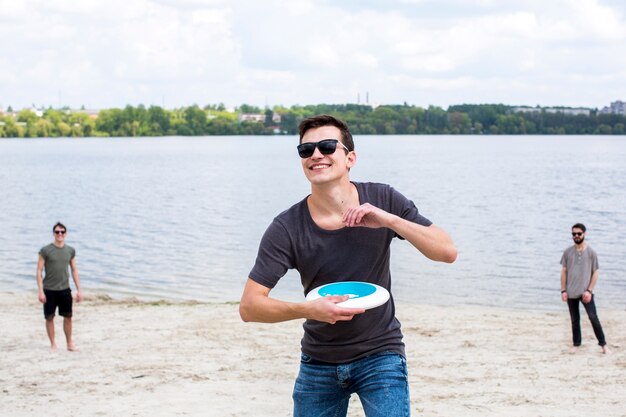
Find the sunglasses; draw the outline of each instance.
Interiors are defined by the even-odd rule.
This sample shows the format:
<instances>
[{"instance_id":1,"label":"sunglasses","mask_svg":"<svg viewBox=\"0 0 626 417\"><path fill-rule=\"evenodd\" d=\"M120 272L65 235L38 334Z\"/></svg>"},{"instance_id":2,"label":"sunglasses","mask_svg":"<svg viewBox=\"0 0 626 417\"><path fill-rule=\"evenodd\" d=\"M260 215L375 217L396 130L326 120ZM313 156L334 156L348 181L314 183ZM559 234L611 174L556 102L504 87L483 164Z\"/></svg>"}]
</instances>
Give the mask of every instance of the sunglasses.
<instances>
[{"instance_id":1,"label":"sunglasses","mask_svg":"<svg viewBox=\"0 0 626 417\"><path fill-rule=\"evenodd\" d=\"M582 236L583 234L583 232L572 232L572 236L574 237L578 236Z\"/></svg>"},{"instance_id":2,"label":"sunglasses","mask_svg":"<svg viewBox=\"0 0 626 417\"><path fill-rule=\"evenodd\" d=\"M336 150L338 144L340 144L347 152L351 151L337 139L325 139L318 142L309 142L303 143L297 146L298 151L300 158L308 158L312 156L316 148L319 149L320 153L324 155L328 155L333 154Z\"/></svg>"},{"instance_id":3,"label":"sunglasses","mask_svg":"<svg viewBox=\"0 0 626 417\"><path fill-rule=\"evenodd\" d=\"M56 230L55 229L54 234L62 234L62 235L66 234L66 231L64 230Z\"/></svg>"}]
</instances>

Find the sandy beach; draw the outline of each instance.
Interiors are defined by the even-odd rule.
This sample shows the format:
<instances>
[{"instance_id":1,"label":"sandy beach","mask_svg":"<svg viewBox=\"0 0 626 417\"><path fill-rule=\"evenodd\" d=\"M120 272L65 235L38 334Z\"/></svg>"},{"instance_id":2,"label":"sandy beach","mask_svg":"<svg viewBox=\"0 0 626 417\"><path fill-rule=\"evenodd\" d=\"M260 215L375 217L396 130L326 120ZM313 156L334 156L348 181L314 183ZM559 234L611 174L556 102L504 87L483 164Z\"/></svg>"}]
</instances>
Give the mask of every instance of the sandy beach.
<instances>
[{"instance_id":1,"label":"sandy beach","mask_svg":"<svg viewBox=\"0 0 626 417\"><path fill-rule=\"evenodd\" d=\"M0 294L2 306L0 348L0 416L291 416L291 389L298 369L299 343L302 331L300 321L269 325L240 322L237 303L212 304L196 303L141 302L134 300L114 300L102 295L85 294L85 301L75 305L74 333L78 352L66 352L60 317L56 319L58 352L50 354L40 305L34 292L14 294L5 292ZM570 338L569 317L565 306L559 312L530 312L480 307L449 307L401 304L396 307L405 333L410 376L413 416L626 416L626 311L598 309L613 354L602 355L583 310L583 346L576 354L569 353ZM362 416L363 412L357 399L353 396L349 416Z\"/></svg>"}]
</instances>

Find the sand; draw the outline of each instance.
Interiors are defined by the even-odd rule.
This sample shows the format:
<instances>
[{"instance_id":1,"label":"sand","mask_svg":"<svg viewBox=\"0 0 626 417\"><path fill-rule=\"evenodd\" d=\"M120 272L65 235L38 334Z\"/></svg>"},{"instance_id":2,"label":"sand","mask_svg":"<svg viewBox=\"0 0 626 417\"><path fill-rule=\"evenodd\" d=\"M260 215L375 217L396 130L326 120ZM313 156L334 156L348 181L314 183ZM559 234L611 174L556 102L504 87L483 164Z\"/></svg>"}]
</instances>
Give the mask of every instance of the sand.
<instances>
[{"instance_id":1,"label":"sand","mask_svg":"<svg viewBox=\"0 0 626 417\"><path fill-rule=\"evenodd\" d=\"M58 352L50 354L41 309L34 293L14 294L3 292L0 296L2 306L0 348L0 416L269 416L291 416L291 394L298 367L301 321L276 324L243 323L239 320L237 303L223 304L115 301L105 296L87 295L85 301L75 305L74 332L78 352L68 352L65 347L60 318L56 319ZM583 311L583 345L578 353L569 353L570 337L569 318L565 304L558 312L530 312L481 307L450 307L400 304L396 307L404 329L410 375L412 416L626 416L626 311L598 309L613 354L602 355ZM357 397L352 397L349 416L363 416Z\"/></svg>"}]
</instances>

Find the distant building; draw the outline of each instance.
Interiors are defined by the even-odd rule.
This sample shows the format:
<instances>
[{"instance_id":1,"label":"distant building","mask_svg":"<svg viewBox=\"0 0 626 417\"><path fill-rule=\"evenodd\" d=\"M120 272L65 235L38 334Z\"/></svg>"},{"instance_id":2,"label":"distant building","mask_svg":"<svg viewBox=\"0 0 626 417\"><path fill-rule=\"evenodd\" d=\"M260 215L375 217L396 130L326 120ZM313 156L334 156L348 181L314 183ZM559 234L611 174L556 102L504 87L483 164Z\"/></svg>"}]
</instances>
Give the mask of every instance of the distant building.
<instances>
[{"instance_id":1,"label":"distant building","mask_svg":"<svg viewBox=\"0 0 626 417\"><path fill-rule=\"evenodd\" d=\"M581 115L590 116L591 112L591 109L583 108L547 108L544 110L548 113L562 113L568 115Z\"/></svg>"},{"instance_id":2,"label":"distant building","mask_svg":"<svg viewBox=\"0 0 626 417\"><path fill-rule=\"evenodd\" d=\"M606 107L606 105L601 111L600 109L600 114L615 114L626 115L626 103L620 100L610 103L610 107Z\"/></svg>"},{"instance_id":3,"label":"distant building","mask_svg":"<svg viewBox=\"0 0 626 417\"><path fill-rule=\"evenodd\" d=\"M238 121L241 122L245 121L260 122L265 122L266 116L265 114L250 114L242 113L237 116ZM272 122L278 124L281 122L281 118L280 114L276 113L273 113L272 118Z\"/></svg>"},{"instance_id":4,"label":"distant building","mask_svg":"<svg viewBox=\"0 0 626 417\"><path fill-rule=\"evenodd\" d=\"M264 122L265 120L265 115L263 114L249 114L241 113L243 114L238 114L237 119L240 122L248 121L255 122Z\"/></svg>"},{"instance_id":5,"label":"distant building","mask_svg":"<svg viewBox=\"0 0 626 417\"><path fill-rule=\"evenodd\" d=\"M541 113L542 109L543 108L538 107L534 107L523 106L519 107L515 107L513 110L514 112L519 113Z\"/></svg>"},{"instance_id":6,"label":"distant building","mask_svg":"<svg viewBox=\"0 0 626 417\"><path fill-rule=\"evenodd\" d=\"M568 115L582 115L589 116L591 113L591 109L585 108L578 108L556 107L544 107L546 108L538 107L521 106L513 108L513 111L519 113L539 113L544 112L552 114L561 113Z\"/></svg>"},{"instance_id":7,"label":"distant building","mask_svg":"<svg viewBox=\"0 0 626 417\"><path fill-rule=\"evenodd\" d=\"M35 105L33 105L29 110L31 111L36 114L36 116L40 118L43 117L44 111L46 109L42 108L37 109ZM28 110L29 109L26 109L24 110Z\"/></svg>"}]
</instances>

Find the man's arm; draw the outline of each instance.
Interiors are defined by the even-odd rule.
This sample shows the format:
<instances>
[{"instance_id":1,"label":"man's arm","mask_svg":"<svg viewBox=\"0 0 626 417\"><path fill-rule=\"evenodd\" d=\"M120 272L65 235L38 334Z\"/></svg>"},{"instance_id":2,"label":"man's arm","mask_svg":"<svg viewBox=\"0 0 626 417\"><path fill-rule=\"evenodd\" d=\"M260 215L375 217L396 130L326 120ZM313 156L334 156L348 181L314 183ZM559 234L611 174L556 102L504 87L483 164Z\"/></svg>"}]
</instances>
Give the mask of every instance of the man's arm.
<instances>
[{"instance_id":1,"label":"man's arm","mask_svg":"<svg viewBox=\"0 0 626 417\"><path fill-rule=\"evenodd\" d=\"M385 211L368 203L366 203L358 207L346 210L343 217L344 224L349 227L364 227L375 228L386 227L392 230L397 234L410 242L414 247L431 260L451 263L455 261L457 256L457 250L450 236L442 229L434 225L428 226L424 226L417 224Z\"/></svg>"},{"instance_id":2,"label":"man's arm","mask_svg":"<svg viewBox=\"0 0 626 417\"><path fill-rule=\"evenodd\" d=\"M599 270L596 270L592 275L588 288L592 293L595 286L599 276Z\"/></svg>"},{"instance_id":3,"label":"man's arm","mask_svg":"<svg viewBox=\"0 0 626 417\"><path fill-rule=\"evenodd\" d=\"M76 259L75 257L71 259L70 263L71 271L74 283L75 283L76 291L76 302L80 302L82 298L82 295L80 291L80 280L78 270L76 264Z\"/></svg>"},{"instance_id":4,"label":"man's arm","mask_svg":"<svg viewBox=\"0 0 626 417\"><path fill-rule=\"evenodd\" d=\"M566 291L567 285L567 270L566 266L563 266L561 271L561 275L560 279L561 283L561 297L563 302L567 301L568 297L568 295Z\"/></svg>"},{"instance_id":5,"label":"man's arm","mask_svg":"<svg viewBox=\"0 0 626 417\"><path fill-rule=\"evenodd\" d=\"M333 324L339 321L349 321L357 314L364 313L364 309L343 308L336 305L337 303L348 300L349 296L330 296L311 301L297 303L282 301L269 297L270 289L249 278L245 286L242 296L239 309L242 320L246 322L255 322L272 323L298 319L310 319Z\"/></svg>"},{"instance_id":6,"label":"man's arm","mask_svg":"<svg viewBox=\"0 0 626 417\"><path fill-rule=\"evenodd\" d=\"M45 294L43 290L43 279L42 275L45 263L45 262L44 258L40 255L39 256L37 266L36 274L36 278L38 287L38 298L41 303L45 303L46 302L46 298Z\"/></svg>"}]
</instances>

